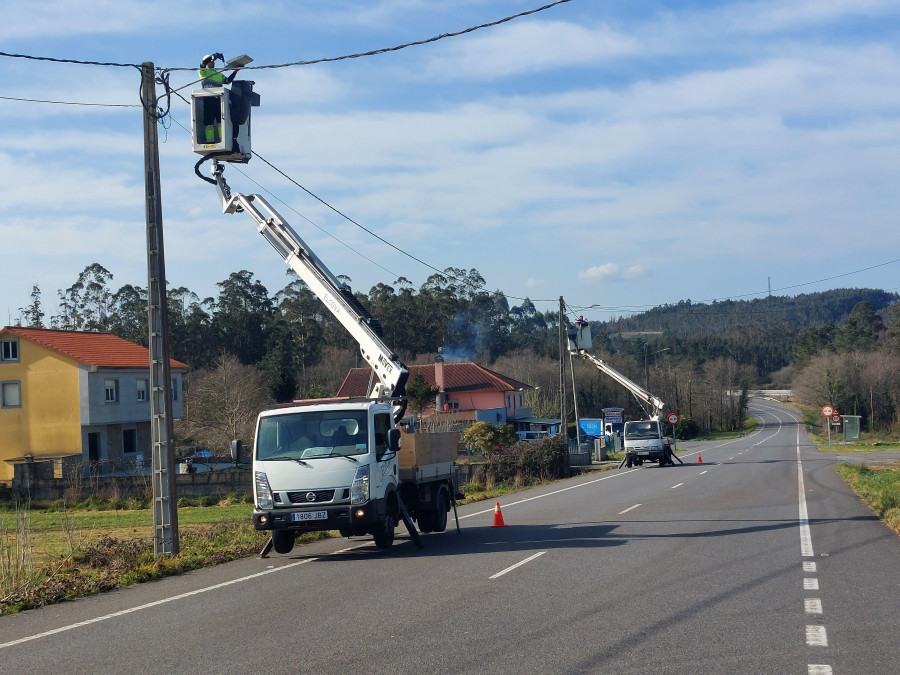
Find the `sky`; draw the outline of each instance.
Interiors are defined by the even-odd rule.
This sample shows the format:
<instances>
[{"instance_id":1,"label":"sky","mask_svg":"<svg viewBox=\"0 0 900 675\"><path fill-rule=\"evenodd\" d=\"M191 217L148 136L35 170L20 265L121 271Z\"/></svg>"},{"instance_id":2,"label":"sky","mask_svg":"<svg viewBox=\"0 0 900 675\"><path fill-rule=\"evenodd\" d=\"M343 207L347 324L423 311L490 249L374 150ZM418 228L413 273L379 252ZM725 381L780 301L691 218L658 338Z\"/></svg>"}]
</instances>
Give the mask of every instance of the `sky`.
<instances>
[{"instance_id":1,"label":"sky","mask_svg":"<svg viewBox=\"0 0 900 675\"><path fill-rule=\"evenodd\" d=\"M246 69L239 77L253 80L262 105L252 110L252 161L225 168L232 191L263 194L327 265L358 291L404 279L417 289L431 274L449 267L476 271L514 307L529 298L540 311L557 309L562 296L571 312L600 321L666 304L789 295L850 287L900 290L900 242L895 234L900 201L900 4L893 0L797 0L695 1L571 0L529 15L441 40L369 56L287 67ZM58 314L58 294L95 262L112 273L111 289L147 285L143 126L138 69L4 57L0 65L0 325L15 324L37 285L47 318ZM0 0L0 52L38 57L169 68L169 84L188 100L201 55L251 55L254 67L313 61L386 49L486 24L548 4L553 0L273 0L192 4L167 0L45 0L39 3ZM189 104L173 95L169 115L158 125L166 269L168 284L211 298L230 274L246 269L274 295L289 283L284 263L244 214L224 215L215 188L194 175Z\"/></svg>"}]
</instances>

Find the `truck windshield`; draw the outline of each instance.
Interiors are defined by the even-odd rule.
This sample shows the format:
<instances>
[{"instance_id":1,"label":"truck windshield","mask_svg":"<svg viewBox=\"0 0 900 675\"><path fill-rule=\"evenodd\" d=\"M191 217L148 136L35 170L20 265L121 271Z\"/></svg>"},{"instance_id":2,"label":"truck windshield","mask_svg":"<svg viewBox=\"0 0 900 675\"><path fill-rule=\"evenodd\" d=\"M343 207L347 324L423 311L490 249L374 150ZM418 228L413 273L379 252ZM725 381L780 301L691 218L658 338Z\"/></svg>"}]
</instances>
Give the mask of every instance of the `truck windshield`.
<instances>
[{"instance_id":1,"label":"truck windshield","mask_svg":"<svg viewBox=\"0 0 900 675\"><path fill-rule=\"evenodd\" d=\"M367 411L354 411L300 412L296 413L264 416L259 420L256 443L256 459L274 459L313 460L327 457L365 455L368 447Z\"/></svg>"},{"instance_id":2,"label":"truck windshield","mask_svg":"<svg viewBox=\"0 0 900 675\"><path fill-rule=\"evenodd\" d=\"M657 421L638 421L634 422L627 422L625 425L625 438L633 440L659 437L659 427Z\"/></svg>"}]
</instances>

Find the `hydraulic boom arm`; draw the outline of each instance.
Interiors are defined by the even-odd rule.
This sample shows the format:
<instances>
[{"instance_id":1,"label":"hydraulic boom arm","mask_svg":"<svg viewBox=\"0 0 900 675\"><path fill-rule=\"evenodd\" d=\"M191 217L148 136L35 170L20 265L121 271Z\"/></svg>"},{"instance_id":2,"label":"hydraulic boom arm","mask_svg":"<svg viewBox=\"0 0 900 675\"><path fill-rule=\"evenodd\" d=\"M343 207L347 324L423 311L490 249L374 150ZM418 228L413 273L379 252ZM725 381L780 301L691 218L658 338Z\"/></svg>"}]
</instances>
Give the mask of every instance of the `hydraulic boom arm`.
<instances>
[{"instance_id":1,"label":"hydraulic boom arm","mask_svg":"<svg viewBox=\"0 0 900 675\"><path fill-rule=\"evenodd\" d=\"M370 397L392 402L395 422L399 421L406 409L405 388L409 373L407 368L382 340L380 323L373 317L328 269L306 244L263 197L257 194L247 195L236 193L232 195L223 177L224 165L215 162L213 172L225 213L245 212L255 220L258 230L328 309L342 324L359 344L361 353L380 380L373 387Z\"/></svg>"},{"instance_id":2,"label":"hydraulic boom arm","mask_svg":"<svg viewBox=\"0 0 900 675\"><path fill-rule=\"evenodd\" d=\"M608 375L630 391L638 400L651 406L650 419L656 420L660 419L665 403L617 371L602 360L591 355L582 350L578 350L573 352L591 362L602 372Z\"/></svg>"},{"instance_id":3,"label":"hydraulic boom arm","mask_svg":"<svg viewBox=\"0 0 900 675\"><path fill-rule=\"evenodd\" d=\"M587 353L586 349L590 348L592 342L590 324L580 316L573 327L567 330L568 335L569 353L578 355L594 364L599 370L612 378L631 392L640 403L651 406L650 419L659 420L664 406L664 402L620 373L602 360Z\"/></svg>"}]
</instances>

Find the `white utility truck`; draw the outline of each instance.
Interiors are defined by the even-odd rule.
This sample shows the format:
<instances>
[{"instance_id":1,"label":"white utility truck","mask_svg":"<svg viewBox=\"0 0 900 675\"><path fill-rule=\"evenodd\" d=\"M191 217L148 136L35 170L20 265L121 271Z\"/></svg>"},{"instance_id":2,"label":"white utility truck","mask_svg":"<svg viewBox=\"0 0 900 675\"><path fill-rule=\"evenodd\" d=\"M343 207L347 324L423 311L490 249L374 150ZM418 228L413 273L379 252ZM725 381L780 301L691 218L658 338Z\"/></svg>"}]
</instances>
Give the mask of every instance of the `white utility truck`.
<instances>
[{"instance_id":1,"label":"white utility truck","mask_svg":"<svg viewBox=\"0 0 900 675\"><path fill-rule=\"evenodd\" d=\"M247 213L265 238L358 342L363 358L371 365L373 383L369 397L295 401L259 413L252 458L254 494L253 525L258 530L270 531L272 536L260 555L265 556L273 546L277 553L290 553L297 535L303 532L338 530L344 537L372 534L377 547L390 548L396 527L402 519L417 547L422 545L413 519L421 532L438 532L446 530L449 509L460 499L455 437L438 434L409 449L401 449L401 433L397 426L406 409L405 387L409 371L381 339L381 326L260 195L231 194L219 160L245 163L250 158L249 113L242 118L249 129L238 128L233 114L223 127L236 126L219 144L204 144L196 127L203 116L195 111L194 147L205 159L213 159L213 179L203 178L216 185L225 213ZM194 93L193 104L220 114L229 107L227 89L207 87ZM241 99L259 103L250 86ZM217 105L209 104L219 93L221 97Z\"/></svg>"},{"instance_id":2,"label":"white utility truck","mask_svg":"<svg viewBox=\"0 0 900 675\"><path fill-rule=\"evenodd\" d=\"M672 451L674 439L665 435L664 424L661 418L664 405L663 401L632 381L603 361L587 352L592 346L592 338L589 323L580 317L567 332L570 353L578 355L595 365L600 371L609 376L632 393L644 409L647 419L625 422L623 432L625 457L622 463L629 467L642 465L646 461L657 461L660 467L674 463L673 458L683 463ZM649 412L644 408L645 404L652 408Z\"/></svg>"}]
</instances>

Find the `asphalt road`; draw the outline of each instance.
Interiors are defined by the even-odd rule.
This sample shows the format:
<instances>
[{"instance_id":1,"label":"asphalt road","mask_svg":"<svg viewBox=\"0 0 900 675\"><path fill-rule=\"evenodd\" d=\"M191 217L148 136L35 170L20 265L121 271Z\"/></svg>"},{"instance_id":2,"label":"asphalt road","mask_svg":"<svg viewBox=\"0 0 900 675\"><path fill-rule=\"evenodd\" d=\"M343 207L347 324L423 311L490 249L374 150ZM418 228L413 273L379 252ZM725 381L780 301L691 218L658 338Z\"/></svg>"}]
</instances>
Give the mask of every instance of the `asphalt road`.
<instances>
[{"instance_id":1,"label":"asphalt road","mask_svg":"<svg viewBox=\"0 0 900 675\"><path fill-rule=\"evenodd\" d=\"M501 499L505 528L493 528L493 502L460 508L462 533L425 534L423 552L402 536L388 552L379 552L367 538L323 541L266 559L253 558L88 599L0 618L0 673L249 673L260 672L473 673L898 673L900 660L900 538L855 497L833 470L834 457L816 452L791 409L773 402L753 402L750 411L763 421L757 432L738 440L681 446L684 465L624 469L582 476Z\"/></svg>"}]
</instances>

